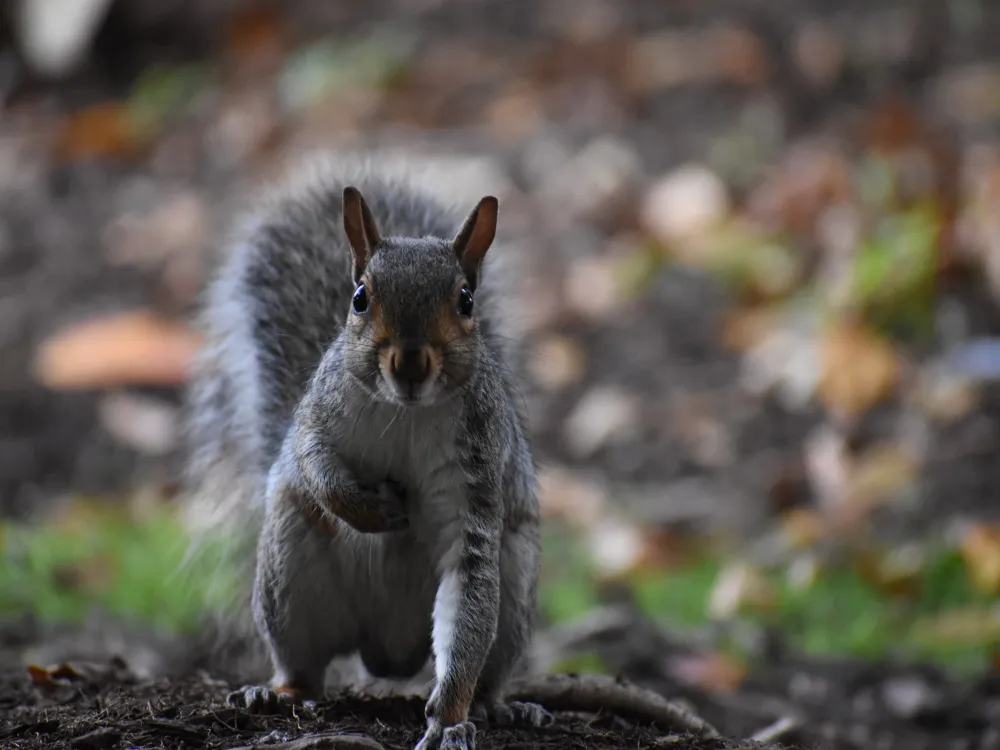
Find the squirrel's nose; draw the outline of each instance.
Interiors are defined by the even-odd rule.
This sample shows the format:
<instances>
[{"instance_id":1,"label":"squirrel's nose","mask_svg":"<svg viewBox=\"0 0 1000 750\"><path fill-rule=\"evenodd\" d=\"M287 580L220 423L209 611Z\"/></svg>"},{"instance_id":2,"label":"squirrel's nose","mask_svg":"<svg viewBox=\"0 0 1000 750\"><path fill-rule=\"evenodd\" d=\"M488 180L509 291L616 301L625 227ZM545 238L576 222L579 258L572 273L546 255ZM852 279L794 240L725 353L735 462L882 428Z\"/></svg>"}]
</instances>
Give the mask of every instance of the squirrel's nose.
<instances>
[{"instance_id":1,"label":"squirrel's nose","mask_svg":"<svg viewBox=\"0 0 1000 750\"><path fill-rule=\"evenodd\" d=\"M431 356L427 347L411 346L404 347L394 347L391 356L391 371L394 378L405 385L417 386L426 381L431 372Z\"/></svg>"}]
</instances>

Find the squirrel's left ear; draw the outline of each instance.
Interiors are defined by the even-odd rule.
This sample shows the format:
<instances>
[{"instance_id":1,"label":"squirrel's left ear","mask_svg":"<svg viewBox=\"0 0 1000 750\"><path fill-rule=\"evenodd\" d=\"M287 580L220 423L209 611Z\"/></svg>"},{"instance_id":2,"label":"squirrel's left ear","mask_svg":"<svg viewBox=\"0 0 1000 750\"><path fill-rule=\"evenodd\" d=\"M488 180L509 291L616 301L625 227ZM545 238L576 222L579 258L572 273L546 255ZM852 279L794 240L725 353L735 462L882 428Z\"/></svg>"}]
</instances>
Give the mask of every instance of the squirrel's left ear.
<instances>
[{"instance_id":1,"label":"squirrel's left ear","mask_svg":"<svg viewBox=\"0 0 1000 750\"><path fill-rule=\"evenodd\" d=\"M470 290L474 291L477 284L482 260L495 239L498 213L498 200L492 196L483 197L467 218L453 241L453 247L470 286Z\"/></svg>"}]
</instances>

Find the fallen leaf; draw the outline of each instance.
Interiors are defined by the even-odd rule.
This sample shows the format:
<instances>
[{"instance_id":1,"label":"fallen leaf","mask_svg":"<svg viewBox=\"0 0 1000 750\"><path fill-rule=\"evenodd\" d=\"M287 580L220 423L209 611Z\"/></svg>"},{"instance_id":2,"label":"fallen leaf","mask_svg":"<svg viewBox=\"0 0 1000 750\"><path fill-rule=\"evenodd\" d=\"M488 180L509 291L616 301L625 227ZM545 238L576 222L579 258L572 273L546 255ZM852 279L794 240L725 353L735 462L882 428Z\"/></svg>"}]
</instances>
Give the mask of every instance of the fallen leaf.
<instances>
[{"instance_id":1,"label":"fallen leaf","mask_svg":"<svg viewBox=\"0 0 1000 750\"><path fill-rule=\"evenodd\" d=\"M720 571L710 596L708 607L709 615L716 619L728 619L745 610L771 610L777 603L776 593L772 585L760 571L750 564L743 562L733 562Z\"/></svg>"},{"instance_id":2,"label":"fallen leaf","mask_svg":"<svg viewBox=\"0 0 1000 750\"><path fill-rule=\"evenodd\" d=\"M738 689L745 679L748 673L747 665L732 655L724 653L703 653L701 654L677 656L668 660L668 670L672 676L690 686L698 687L708 691L726 693Z\"/></svg>"},{"instance_id":3,"label":"fallen leaf","mask_svg":"<svg viewBox=\"0 0 1000 750\"><path fill-rule=\"evenodd\" d=\"M114 581L118 574L117 565L112 557L105 555L96 555L89 558L58 566L53 570L53 583L56 588L66 591L80 591L90 594L106 591Z\"/></svg>"},{"instance_id":4,"label":"fallen leaf","mask_svg":"<svg viewBox=\"0 0 1000 750\"><path fill-rule=\"evenodd\" d=\"M176 447L180 431L178 410L173 406L160 400L129 393L116 392L103 395L98 406L101 422L108 432L123 443L147 455L165 456Z\"/></svg>"},{"instance_id":5,"label":"fallen leaf","mask_svg":"<svg viewBox=\"0 0 1000 750\"><path fill-rule=\"evenodd\" d=\"M759 345L777 328L781 321L781 312L771 307L736 307L728 310L723 317L721 338L723 345L732 351L743 352Z\"/></svg>"},{"instance_id":6,"label":"fallen leaf","mask_svg":"<svg viewBox=\"0 0 1000 750\"><path fill-rule=\"evenodd\" d=\"M278 12L262 9L251 9L236 13L232 18L226 34L225 49L231 63L243 74L250 75L276 70L289 48L289 40L282 16Z\"/></svg>"},{"instance_id":7,"label":"fallen leaf","mask_svg":"<svg viewBox=\"0 0 1000 750\"><path fill-rule=\"evenodd\" d=\"M955 422L969 413L980 403L980 390L970 377L965 377L960 373L943 368L924 366L920 371L912 396L913 400L923 413L935 420L944 423Z\"/></svg>"},{"instance_id":8,"label":"fallen leaf","mask_svg":"<svg viewBox=\"0 0 1000 750\"><path fill-rule=\"evenodd\" d=\"M602 515L606 500L605 492L599 485L563 468L547 466L540 469L538 477L539 499L542 515L548 518L561 518L584 529L592 528Z\"/></svg>"},{"instance_id":9,"label":"fallen leaf","mask_svg":"<svg viewBox=\"0 0 1000 750\"><path fill-rule=\"evenodd\" d=\"M591 528L588 537L588 541L595 574L600 581L614 581L622 579L638 568L643 557L645 541L643 531L639 526L607 513L601 519L599 524Z\"/></svg>"},{"instance_id":10,"label":"fallen leaf","mask_svg":"<svg viewBox=\"0 0 1000 750\"><path fill-rule=\"evenodd\" d=\"M970 580L974 587L985 594L994 595L1000 593L1000 527L975 524L965 533L960 545L960 551L966 566Z\"/></svg>"},{"instance_id":11,"label":"fallen leaf","mask_svg":"<svg viewBox=\"0 0 1000 750\"><path fill-rule=\"evenodd\" d=\"M838 522L849 525L865 517L875 508L898 497L900 493L913 486L917 479L920 464L909 452L894 444L876 444L855 459L849 468L847 483L841 505L833 507L834 515Z\"/></svg>"},{"instance_id":12,"label":"fallen leaf","mask_svg":"<svg viewBox=\"0 0 1000 750\"><path fill-rule=\"evenodd\" d=\"M545 338L531 348L531 357L529 361L529 370L534 381L547 391L557 391L581 380L585 372L587 360L586 351L576 340L565 336L554 335Z\"/></svg>"},{"instance_id":13,"label":"fallen leaf","mask_svg":"<svg viewBox=\"0 0 1000 750\"><path fill-rule=\"evenodd\" d=\"M585 319L601 321L608 320L619 310L622 300L622 296L618 287L616 270L617 259L606 256L592 256L576 260L566 272L564 284L564 299L568 308Z\"/></svg>"},{"instance_id":14,"label":"fallen leaf","mask_svg":"<svg viewBox=\"0 0 1000 750\"><path fill-rule=\"evenodd\" d=\"M904 546L888 551L865 547L858 549L854 556L854 566L860 578L881 594L892 598L912 599L919 595L922 585L922 573L927 559L923 551L913 546Z\"/></svg>"},{"instance_id":15,"label":"fallen leaf","mask_svg":"<svg viewBox=\"0 0 1000 750\"><path fill-rule=\"evenodd\" d=\"M579 458L587 458L608 444L634 432L640 413L638 404L634 398L620 389L610 386L596 386L583 395L567 418L564 425L564 438L573 454Z\"/></svg>"},{"instance_id":16,"label":"fallen leaf","mask_svg":"<svg viewBox=\"0 0 1000 750\"><path fill-rule=\"evenodd\" d=\"M719 223L728 214L730 207L726 186L714 172L700 164L690 164L679 168L659 179L648 192L641 211L641 221L646 230L661 242L668 244L688 239Z\"/></svg>"},{"instance_id":17,"label":"fallen leaf","mask_svg":"<svg viewBox=\"0 0 1000 750\"><path fill-rule=\"evenodd\" d=\"M800 507L790 509L781 515L781 525L785 535L789 542L791 547L800 549L811 547L825 535L828 529L828 523L816 509Z\"/></svg>"},{"instance_id":18,"label":"fallen leaf","mask_svg":"<svg viewBox=\"0 0 1000 750\"><path fill-rule=\"evenodd\" d=\"M129 109L123 102L103 102L80 110L72 114L62 123L56 138L55 147L57 158L68 161L89 158L115 158L132 159L139 153L141 146Z\"/></svg>"},{"instance_id":19,"label":"fallen leaf","mask_svg":"<svg viewBox=\"0 0 1000 750\"><path fill-rule=\"evenodd\" d=\"M822 403L829 411L848 417L859 416L892 393L901 376L901 361L891 343L860 324L836 323L828 328L821 342L821 372L817 390Z\"/></svg>"},{"instance_id":20,"label":"fallen leaf","mask_svg":"<svg viewBox=\"0 0 1000 750\"><path fill-rule=\"evenodd\" d=\"M201 345L201 337L185 326L162 318L147 310L140 309L71 325L43 343L36 354L34 365L35 376L42 385L57 390L108 388L125 385L177 385L186 381L193 358Z\"/></svg>"},{"instance_id":21,"label":"fallen leaf","mask_svg":"<svg viewBox=\"0 0 1000 750\"><path fill-rule=\"evenodd\" d=\"M70 683L84 680L85 676L80 673L68 664L64 663L54 667L46 668L31 664L26 668L32 684L48 692L52 692L67 687Z\"/></svg>"},{"instance_id":22,"label":"fallen leaf","mask_svg":"<svg viewBox=\"0 0 1000 750\"><path fill-rule=\"evenodd\" d=\"M765 81L770 73L770 63L765 45L759 36L747 28L731 27L721 29L715 33L719 52L719 69L725 79L738 85L756 85Z\"/></svg>"},{"instance_id":23,"label":"fallen leaf","mask_svg":"<svg viewBox=\"0 0 1000 750\"><path fill-rule=\"evenodd\" d=\"M748 214L768 229L806 233L812 229L831 205L849 204L853 193L851 165L843 154L822 144L809 144L793 147L782 163L765 177L752 191L748 199Z\"/></svg>"}]
</instances>

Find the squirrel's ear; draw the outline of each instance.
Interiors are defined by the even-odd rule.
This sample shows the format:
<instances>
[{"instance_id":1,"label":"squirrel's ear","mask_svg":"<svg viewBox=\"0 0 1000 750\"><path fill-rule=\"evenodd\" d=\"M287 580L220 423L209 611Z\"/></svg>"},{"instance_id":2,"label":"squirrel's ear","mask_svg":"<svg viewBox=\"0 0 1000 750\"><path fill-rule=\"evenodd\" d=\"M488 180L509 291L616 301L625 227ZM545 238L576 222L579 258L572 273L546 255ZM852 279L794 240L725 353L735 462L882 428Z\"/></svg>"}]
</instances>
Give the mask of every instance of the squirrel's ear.
<instances>
[{"instance_id":1,"label":"squirrel's ear","mask_svg":"<svg viewBox=\"0 0 1000 750\"><path fill-rule=\"evenodd\" d=\"M344 227L351 248L353 264L353 274L355 283L359 283L362 273L370 260L373 249L380 240L380 233L371 211L359 190L352 186L344 188L343 199Z\"/></svg>"},{"instance_id":2,"label":"squirrel's ear","mask_svg":"<svg viewBox=\"0 0 1000 750\"><path fill-rule=\"evenodd\" d=\"M483 258L494 241L496 231L498 212L498 200L492 196L483 197L467 218L453 241L454 249L471 288L474 291L478 281L479 272Z\"/></svg>"}]
</instances>

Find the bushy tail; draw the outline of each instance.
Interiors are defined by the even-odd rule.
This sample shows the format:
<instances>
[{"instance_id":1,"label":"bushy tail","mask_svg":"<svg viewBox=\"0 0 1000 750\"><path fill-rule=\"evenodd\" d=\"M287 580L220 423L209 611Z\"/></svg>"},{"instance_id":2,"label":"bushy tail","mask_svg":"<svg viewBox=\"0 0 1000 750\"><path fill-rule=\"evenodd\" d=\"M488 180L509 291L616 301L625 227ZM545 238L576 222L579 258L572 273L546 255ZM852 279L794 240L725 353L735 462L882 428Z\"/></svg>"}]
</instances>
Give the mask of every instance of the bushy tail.
<instances>
[{"instance_id":1,"label":"bushy tail","mask_svg":"<svg viewBox=\"0 0 1000 750\"><path fill-rule=\"evenodd\" d=\"M235 388L224 373L211 339L198 358L184 404L184 468L180 506L183 525L188 535L188 549L180 574L190 581L191 590L201 599L202 621L198 639L208 667L236 679L249 678L264 669L263 654L253 623L251 605L257 541L263 522L262 477L248 451L249 442L239 439L239 422L231 400Z\"/></svg>"}]
</instances>

